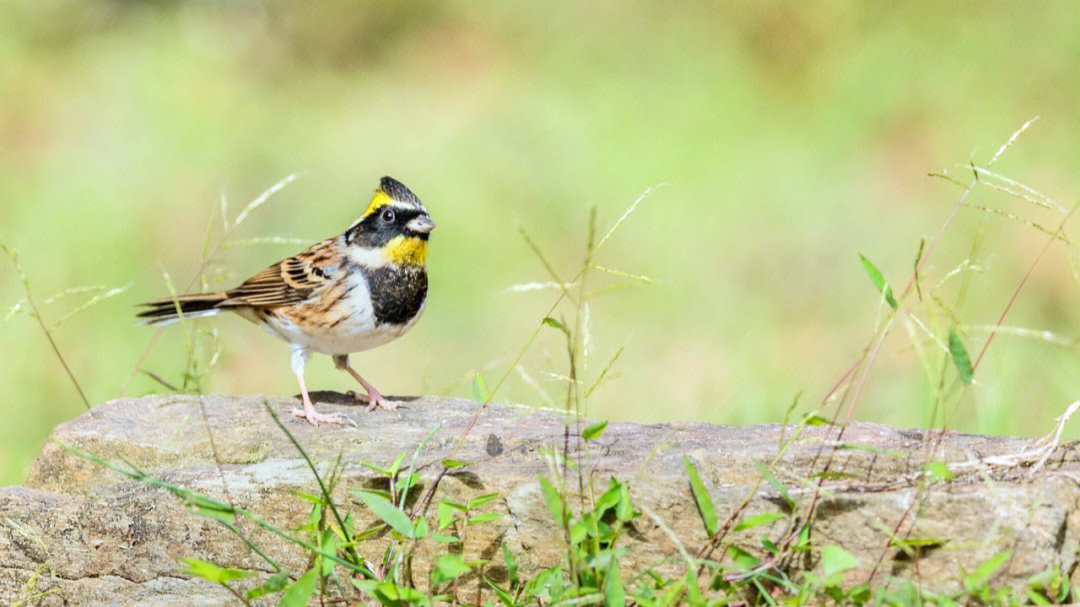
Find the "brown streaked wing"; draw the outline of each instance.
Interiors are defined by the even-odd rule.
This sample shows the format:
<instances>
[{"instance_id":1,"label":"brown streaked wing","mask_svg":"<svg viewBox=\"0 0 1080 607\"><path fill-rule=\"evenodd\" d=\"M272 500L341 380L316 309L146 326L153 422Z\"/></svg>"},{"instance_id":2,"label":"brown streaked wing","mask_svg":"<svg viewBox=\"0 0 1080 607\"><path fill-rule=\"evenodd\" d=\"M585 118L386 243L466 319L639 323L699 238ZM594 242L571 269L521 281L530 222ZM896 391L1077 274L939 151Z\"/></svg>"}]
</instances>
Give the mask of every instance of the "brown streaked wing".
<instances>
[{"instance_id":1,"label":"brown streaked wing","mask_svg":"<svg viewBox=\"0 0 1080 607\"><path fill-rule=\"evenodd\" d=\"M315 291L329 284L335 277L339 269L334 263L335 255L332 239L317 244L294 256L281 261L257 273L235 289L228 292L228 300L224 302L224 306L246 306L266 307L295 304L305 300Z\"/></svg>"}]
</instances>

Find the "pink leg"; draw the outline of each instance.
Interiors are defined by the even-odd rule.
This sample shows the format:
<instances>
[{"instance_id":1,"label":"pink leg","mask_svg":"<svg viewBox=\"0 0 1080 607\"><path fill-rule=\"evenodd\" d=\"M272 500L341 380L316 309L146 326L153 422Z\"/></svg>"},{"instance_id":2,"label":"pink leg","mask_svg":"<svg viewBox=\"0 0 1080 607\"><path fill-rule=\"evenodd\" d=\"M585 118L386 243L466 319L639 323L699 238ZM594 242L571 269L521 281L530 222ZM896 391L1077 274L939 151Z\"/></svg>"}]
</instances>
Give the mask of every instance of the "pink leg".
<instances>
[{"instance_id":1,"label":"pink leg","mask_svg":"<svg viewBox=\"0 0 1080 607\"><path fill-rule=\"evenodd\" d=\"M357 380L367 392L366 397L358 394L356 396L358 400L369 403L368 411L372 411L378 408L382 408L386 410L393 410L399 407L404 407L406 403L386 399L379 393L375 387L363 379L348 363L347 356L334 356L333 359L336 367L347 372Z\"/></svg>"},{"instance_id":2,"label":"pink leg","mask_svg":"<svg viewBox=\"0 0 1080 607\"><path fill-rule=\"evenodd\" d=\"M311 402L302 373L296 375L301 390L301 394L304 407L302 410L296 408L292 409L292 415L298 418L305 419L313 425L317 427L319 423L344 424L349 424L356 427L356 423L350 419L341 414L336 414L324 415L316 412Z\"/></svg>"}]
</instances>

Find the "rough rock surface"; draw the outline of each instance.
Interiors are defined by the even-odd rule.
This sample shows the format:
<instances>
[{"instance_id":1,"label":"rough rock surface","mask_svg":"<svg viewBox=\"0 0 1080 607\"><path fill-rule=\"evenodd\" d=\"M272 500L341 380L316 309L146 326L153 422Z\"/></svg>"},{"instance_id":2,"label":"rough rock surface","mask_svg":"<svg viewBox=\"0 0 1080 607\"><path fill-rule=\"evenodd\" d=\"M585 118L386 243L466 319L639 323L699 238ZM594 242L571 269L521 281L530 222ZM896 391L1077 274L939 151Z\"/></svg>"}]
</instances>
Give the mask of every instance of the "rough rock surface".
<instances>
[{"instance_id":1,"label":"rough rock surface","mask_svg":"<svg viewBox=\"0 0 1080 607\"><path fill-rule=\"evenodd\" d=\"M1016 585L1053 566L1074 573L1080 532L1080 460L1075 444L1061 445L1034 475L1027 465L1008 465L1010 457L1032 447L1025 439L949 434L901 430L859 422L844 429L842 450L834 450L837 428L813 425L787 445L774 468L802 512L810 502L816 473L832 458L813 524L813 546L839 544L859 559L848 579L863 582L874 568L874 583L915 575L926 588L957 589L963 574L1000 551L1012 550L1012 558L998 571L995 583ZM386 487L386 481L360 463L363 459L386 467L402 452L412 454L425 435L439 427L418 458L423 488L427 488L479 406L471 401L424 397L397 411L368 413L344 395L315 394L322 411L342 411L359 421L359 428L312 427L287 416L294 400L223 396L166 396L110 401L55 429L54 438L114 462L125 460L154 477L247 508L283 530L305 524L312 505L293 494L318 491L307 464L263 408L267 400L322 470L328 470L340 453L345 469L334 495L362 528L374 519L348 489ZM236 601L223 588L181 573L177 557L195 557L224 566L263 571L268 567L217 522L191 514L174 495L99 467L51 443L44 448L24 486L0 488L0 604L61 605L221 605ZM592 441L586 461L597 487L606 487L609 475L628 481L635 506L665 522L670 534L648 515L635 520L621 568L625 575L678 553L671 535L692 552L707 540L689 487L682 457L694 461L722 521L756 490L743 515L784 510L784 499L763 479L754 462L771 462L796 429L781 426L731 427L698 423L642 424L612 423L598 440ZM454 458L476 463L442 479L436 496L459 500L497 491L501 496L488 507L508 514L492 523L470 527L465 557L493 557L500 540L516 554L524 575L560 563L564 534L552 523L539 490L538 475L550 469L544 452L562 449L565 425L561 414L517 406L492 405L484 409ZM294 574L307 568L305 552L242 519L240 529ZM943 544L921 548L913 559L890 545L890 534L899 526L901 537L941 539ZM760 535L781 535L783 522L730 535L740 546L760 553ZM928 485L919 477L932 453L956 473L955 480ZM372 540L360 552L374 559L384 542ZM426 574L431 553L421 552L416 569ZM675 558L666 566L677 572L683 565ZM427 513L434 529L435 507ZM816 567L814 551L806 563Z\"/></svg>"}]
</instances>

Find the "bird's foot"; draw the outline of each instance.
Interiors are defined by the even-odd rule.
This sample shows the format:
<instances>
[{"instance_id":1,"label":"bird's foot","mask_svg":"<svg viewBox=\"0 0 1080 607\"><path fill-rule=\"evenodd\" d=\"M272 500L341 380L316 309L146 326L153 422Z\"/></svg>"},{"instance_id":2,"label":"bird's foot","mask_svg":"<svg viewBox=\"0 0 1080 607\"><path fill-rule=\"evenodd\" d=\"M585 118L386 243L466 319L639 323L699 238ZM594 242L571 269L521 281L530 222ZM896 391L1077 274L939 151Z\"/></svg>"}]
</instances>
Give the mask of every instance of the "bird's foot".
<instances>
[{"instance_id":1,"label":"bird's foot","mask_svg":"<svg viewBox=\"0 0 1080 607\"><path fill-rule=\"evenodd\" d=\"M293 408L291 412L294 417L307 420L311 424L316 427L321 423L345 425L349 425L353 427L358 427L356 422L350 418L340 413L326 414L321 414L317 412L312 408L304 408L306 409Z\"/></svg>"},{"instance_id":2,"label":"bird's foot","mask_svg":"<svg viewBox=\"0 0 1080 607\"><path fill-rule=\"evenodd\" d=\"M378 408L381 408L390 411L394 410L400 407L405 407L407 404L401 401L389 400L384 397L376 391L372 391L365 395L355 394L357 400L368 404L368 411L373 411Z\"/></svg>"}]
</instances>

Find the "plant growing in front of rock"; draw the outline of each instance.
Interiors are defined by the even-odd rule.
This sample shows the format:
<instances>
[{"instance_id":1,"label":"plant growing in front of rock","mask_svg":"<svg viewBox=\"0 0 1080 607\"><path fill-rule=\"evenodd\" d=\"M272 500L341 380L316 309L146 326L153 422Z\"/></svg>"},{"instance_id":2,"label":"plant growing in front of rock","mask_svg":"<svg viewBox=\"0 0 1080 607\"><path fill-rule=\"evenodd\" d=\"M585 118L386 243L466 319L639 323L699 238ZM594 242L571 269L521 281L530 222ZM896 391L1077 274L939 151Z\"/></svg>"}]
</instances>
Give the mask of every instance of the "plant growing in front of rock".
<instances>
[{"instance_id":1,"label":"plant growing in front of rock","mask_svg":"<svg viewBox=\"0 0 1080 607\"><path fill-rule=\"evenodd\" d=\"M387 466L364 462L386 485L372 489L350 489L376 521L359 529L354 516L331 498L340 478L340 460L324 476L284 425L274 419L307 461L317 489L297 496L312 503L307 523L288 531L276 527L255 514L67 446L72 451L137 480L173 492L195 513L215 520L237 536L266 564L258 573L185 558L183 572L220 584L245 605L275 600L286 606L306 605L315 600L345 604L424 605L484 598L483 591L503 605L676 605L880 604L895 605L947 604L1058 603L1077 595L1070 587L1067 572L1050 570L1032 578L1021 592L994 586L994 577L1012 554L998 553L962 577L963 589L951 594L931 594L911 582L883 583L874 588L846 580L859 562L844 548L819 542L812 533L819 500L829 492L825 482L845 478L830 467L833 455L850 446L842 441L841 398L832 421L810 413L788 439L782 439L774 459L759 464L760 482L723 520L692 460L685 460L688 489L696 502L707 539L695 550L682 544L658 513L634 507L629 496L633 480L597 479L590 472L591 443L603 435L605 422L581 429L590 394L604 381L623 349L617 349L600 372L588 379L589 301L598 293L585 291L595 270L643 283L649 279L599 267L594 255L639 203L638 199L603 237L595 240L595 209L590 214L588 239L581 271L565 281L526 236L561 292L492 391L478 374L472 386L483 410L542 331L553 329L565 340L566 372L552 373L566 385L567 428L561 445L548 446L548 472L538 482L554 528L566 540L563 561L530 576L522 575L515 553L503 542L494 558L507 576L491 576L495 563L464 557L471 529L494 521L500 514L489 509L498 495L487 494L454 501L436 494L440 479L470 464L449 457L423 492L419 490L416 460L437 427L417 445L407 466L404 452ZM623 540L630 525L647 520L667 535L678 554L628 578L618 565L633 545ZM785 449L806 427L825 424L839 432L836 440L822 445L822 465L799 475L778 465ZM241 523L253 524L290 542L309 557L303 571L287 572L246 536ZM955 368L954 388L970 385L979 358L971 358L956 328L940 341L944 358L937 365L941 382ZM880 271L864 256L860 260L887 308L897 314L907 290L897 296ZM887 547L919 551L943 543L939 538L907 538L899 526L885 530ZM934 461L917 477L918 489L953 478L946 462ZM746 506L764 492L780 509L747 517ZM423 548L434 555L428 571L415 571L417 551ZM848 404L849 415L863 380L851 375L843 379L856 387ZM360 547L375 548L379 556L370 560L360 556ZM937 396L943 404L958 393L943 387ZM571 314L558 314L558 307L567 300L574 306ZM472 428L471 422L456 444L460 446ZM871 365L873 356L868 354L859 364ZM919 290L918 268L912 285ZM921 247L915 267L925 258ZM765 532L748 542L747 534ZM427 518L434 503L435 519Z\"/></svg>"}]
</instances>

